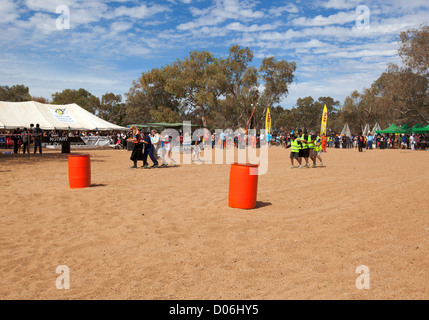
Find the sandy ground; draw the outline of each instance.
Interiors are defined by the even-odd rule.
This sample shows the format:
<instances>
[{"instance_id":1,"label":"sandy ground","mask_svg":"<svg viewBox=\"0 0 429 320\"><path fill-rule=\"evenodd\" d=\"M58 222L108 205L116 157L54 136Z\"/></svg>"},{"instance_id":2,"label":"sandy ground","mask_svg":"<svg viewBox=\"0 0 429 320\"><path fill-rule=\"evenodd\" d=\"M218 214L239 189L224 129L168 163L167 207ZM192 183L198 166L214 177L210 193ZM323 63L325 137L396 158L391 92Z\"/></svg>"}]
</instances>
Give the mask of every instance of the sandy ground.
<instances>
[{"instance_id":1,"label":"sandy ground","mask_svg":"<svg viewBox=\"0 0 429 320\"><path fill-rule=\"evenodd\" d=\"M59 151L46 151L42 156L0 155L0 299L221 299L429 299L429 213L427 193L429 189L428 169L429 151L375 150L359 153L355 150L330 149L323 156L327 167L311 169L290 169L289 150L274 147L269 150L269 171L258 179L258 207L252 211L228 208L229 165L183 165L177 168L155 169L130 169L130 152L118 150L90 150L93 187L70 190L68 183L68 158ZM70 290L59 290L56 286L58 265L66 265L70 271ZM356 268L363 265L369 268L370 289L358 290Z\"/></svg>"}]
</instances>

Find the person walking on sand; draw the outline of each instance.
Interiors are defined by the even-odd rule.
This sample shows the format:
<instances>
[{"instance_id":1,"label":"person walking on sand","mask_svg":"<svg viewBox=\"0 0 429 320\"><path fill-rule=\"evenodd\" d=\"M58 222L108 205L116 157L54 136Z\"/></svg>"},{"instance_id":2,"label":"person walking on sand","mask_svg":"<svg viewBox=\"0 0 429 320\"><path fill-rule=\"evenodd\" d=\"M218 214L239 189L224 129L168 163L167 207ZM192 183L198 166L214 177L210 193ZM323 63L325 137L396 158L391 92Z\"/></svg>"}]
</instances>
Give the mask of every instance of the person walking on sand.
<instances>
[{"instance_id":1,"label":"person walking on sand","mask_svg":"<svg viewBox=\"0 0 429 320\"><path fill-rule=\"evenodd\" d=\"M290 156L291 164L291 169L295 168L294 164L294 160L296 160L298 163L299 167L301 167L302 158L299 157L300 145L298 141L297 140L295 135L291 135L290 138L291 139L290 144L287 145L286 148L291 148Z\"/></svg>"},{"instance_id":2,"label":"person walking on sand","mask_svg":"<svg viewBox=\"0 0 429 320\"><path fill-rule=\"evenodd\" d=\"M314 146L313 149L313 157L312 159L313 163L313 167L316 167L316 158L320 161L320 165L323 166L324 166L323 161L321 155L322 153L321 138L318 136L315 135L312 137Z\"/></svg>"},{"instance_id":3,"label":"person walking on sand","mask_svg":"<svg viewBox=\"0 0 429 320\"><path fill-rule=\"evenodd\" d=\"M172 156L172 150L171 141L171 137L167 135L166 135L161 138L161 139L163 143L163 151L162 149L163 155L163 159L167 160L165 161L170 160L172 163L173 161L173 167L177 166L176 162ZM168 163L166 162L167 163L162 166L167 167L168 165Z\"/></svg>"},{"instance_id":4,"label":"person walking on sand","mask_svg":"<svg viewBox=\"0 0 429 320\"><path fill-rule=\"evenodd\" d=\"M162 166L165 166L167 163L163 157L162 152L162 142L160 134L154 129L152 131L151 140L153 147L153 154L154 156L158 161L160 158L163 164Z\"/></svg>"},{"instance_id":5,"label":"person walking on sand","mask_svg":"<svg viewBox=\"0 0 429 320\"><path fill-rule=\"evenodd\" d=\"M321 139L321 147L322 151L326 153L327 151L327 138L325 134L323 132Z\"/></svg>"},{"instance_id":6,"label":"person walking on sand","mask_svg":"<svg viewBox=\"0 0 429 320\"><path fill-rule=\"evenodd\" d=\"M146 168L148 167L147 157L149 156L153 163L153 166L151 167L155 168L158 166L158 162L153 153L154 151L154 149L151 141L151 137L148 133L144 138L143 142L145 145L143 156L143 167Z\"/></svg>"},{"instance_id":7,"label":"person walking on sand","mask_svg":"<svg viewBox=\"0 0 429 320\"><path fill-rule=\"evenodd\" d=\"M300 141L301 143L300 158L304 158L305 162L306 162L305 167L307 168L311 167L309 165L309 147L308 142L309 136L306 130L305 130L303 135L302 133L301 137L299 134L297 139L299 143ZM300 130L299 133L301 132Z\"/></svg>"},{"instance_id":8,"label":"person walking on sand","mask_svg":"<svg viewBox=\"0 0 429 320\"><path fill-rule=\"evenodd\" d=\"M144 143L143 143L141 134L138 132L136 132L136 134L133 138L132 142L134 143L134 147L132 151L132 153L130 159L133 163L134 165L130 168L137 168L137 161L144 161L143 153Z\"/></svg>"},{"instance_id":9,"label":"person walking on sand","mask_svg":"<svg viewBox=\"0 0 429 320\"><path fill-rule=\"evenodd\" d=\"M194 144L192 147L192 155L193 153L192 160L194 162L200 162L201 146L202 137L200 136L201 137L196 137L192 140L194 140Z\"/></svg>"}]
</instances>

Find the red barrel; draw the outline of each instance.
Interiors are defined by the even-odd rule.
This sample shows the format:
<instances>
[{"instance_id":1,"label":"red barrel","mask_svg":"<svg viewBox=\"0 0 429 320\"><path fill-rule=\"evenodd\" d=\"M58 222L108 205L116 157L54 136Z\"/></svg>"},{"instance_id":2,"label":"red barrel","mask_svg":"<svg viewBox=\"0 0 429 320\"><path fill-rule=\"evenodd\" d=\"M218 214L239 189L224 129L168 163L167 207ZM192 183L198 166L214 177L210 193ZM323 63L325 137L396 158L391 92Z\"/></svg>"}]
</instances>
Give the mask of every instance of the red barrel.
<instances>
[{"instance_id":1,"label":"red barrel","mask_svg":"<svg viewBox=\"0 0 429 320\"><path fill-rule=\"evenodd\" d=\"M72 154L74 155L69 155L68 160L69 183L71 189L90 187L91 183L91 175L90 158L90 154Z\"/></svg>"},{"instance_id":2,"label":"red barrel","mask_svg":"<svg viewBox=\"0 0 429 320\"><path fill-rule=\"evenodd\" d=\"M246 164L232 164L230 172L229 197L228 201L229 207L235 208L246 209L252 209L256 207L257 192L258 176L258 165Z\"/></svg>"}]
</instances>

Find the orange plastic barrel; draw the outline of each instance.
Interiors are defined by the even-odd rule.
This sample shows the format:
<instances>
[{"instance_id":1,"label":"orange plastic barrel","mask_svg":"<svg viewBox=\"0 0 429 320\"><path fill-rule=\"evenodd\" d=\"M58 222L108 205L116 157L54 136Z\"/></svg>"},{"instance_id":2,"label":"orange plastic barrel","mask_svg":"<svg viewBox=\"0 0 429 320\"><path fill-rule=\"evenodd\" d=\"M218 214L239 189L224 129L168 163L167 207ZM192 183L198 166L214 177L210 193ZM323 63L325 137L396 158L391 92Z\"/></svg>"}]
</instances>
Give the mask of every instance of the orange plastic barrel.
<instances>
[{"instance_id":1,"label":"orange plastic barrel","mask_svg":"<svg viewBox=\"0 0 429 320\"><path fill-rule=\"evenodd\" d=\"M89 187L91 183L91 175L90 158L90 154L72 154L74 155L69 155L68 160L69 183L71 189L82 188Z\"/></svg>"},{"instance_id":2,"label":"orange plastic barrel","mask_svg":"<svg viewBox=\"0 0 429 320\"><path fill-rule=\"evenodd\" d=\"M246 164L232 164L230 171L229 196L228 201L229 207L235 208L246 209L252 209L256 207L257 192L258 176L258 165Z\"/></svg>"}]
</instances>

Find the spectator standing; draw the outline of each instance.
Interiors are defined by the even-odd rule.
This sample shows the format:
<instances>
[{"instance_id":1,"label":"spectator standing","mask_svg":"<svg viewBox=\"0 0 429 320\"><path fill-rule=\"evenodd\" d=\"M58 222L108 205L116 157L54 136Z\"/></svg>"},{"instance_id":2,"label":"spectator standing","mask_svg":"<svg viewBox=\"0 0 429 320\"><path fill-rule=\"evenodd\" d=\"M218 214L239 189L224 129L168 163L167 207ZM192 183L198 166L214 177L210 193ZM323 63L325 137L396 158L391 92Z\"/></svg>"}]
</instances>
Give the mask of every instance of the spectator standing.
<instances>
[{"instance_id":1,"label":"spectator standing","mask_svg":"<svg viewBox=\"0 0 429 320\"><path fill-rule=\"evenodd\" d=\"M361 134L363 133L359 134L358 141L358 148L359 152L363 152L364 140L364 136Z\"/></svg>"},{"instance_id":2,"label":"spectator standing","mask_svg":"<svg viewBox=\"0 0 429 320\"><path fill-rule=\"evenodd\" d=\"M23 146L23 154L28 153L30 153L29 142L30 138L29 137L29 133L27 129L28 128L23 128L23 131L21 133L21 138Z\"/></svg>"},{"instance_id":3,"label":"spectator standing","mask_svg":"<svg viewBox=\"0 0 429 320\"><path fill-rule=\"evenodd\" d=\"M367 141L366 150L369 150L367 149L371 150L372 148L372 146L374 139L373 135L370 132L367 138Z\"/></svg>"},{"instance_id":4,"label":"spectator standing","mask_svg":"<svg viewBox=\"0 0 429 320\"><path fill-rule=\"evenodd\" d=\"M42 147L41 142L42 144L42 138L43 132L40 128L40 125L38 124L36 124L36 126L33 131L34 135L34 142L35 140L34 149L34 153L38 152L37 151L38 146L39 148L39 153L42 154Z\"/></svg>"},{"instance_id":5,"label":"spectator standing","mask_svg":"<svg viewBox=\"0 0 429 320\"><path fill-rule=\"evenodd\" d=\"M18 154L19 153L20 133L20 128L16 128L12 133L13 134L12 137L14 149L14 154Z\"/></svg>"}]
</instances>

